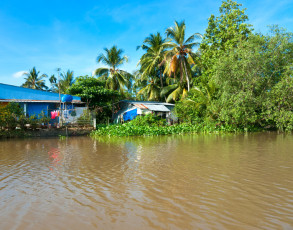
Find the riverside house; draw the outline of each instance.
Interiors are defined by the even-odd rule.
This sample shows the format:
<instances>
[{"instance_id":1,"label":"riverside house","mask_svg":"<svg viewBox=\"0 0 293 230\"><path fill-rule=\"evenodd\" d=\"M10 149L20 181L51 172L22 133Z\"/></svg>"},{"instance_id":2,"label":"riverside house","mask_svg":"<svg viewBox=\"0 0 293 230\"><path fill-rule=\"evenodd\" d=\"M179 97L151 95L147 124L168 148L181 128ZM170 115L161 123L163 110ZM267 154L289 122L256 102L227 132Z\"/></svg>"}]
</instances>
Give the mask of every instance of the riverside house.
<instances>
[{"instance_id":1,"label":"riverside house","mask_svg":"<svg viewBox=\"0 0 293 230\"><path fill-rule=\"evenodd\" d=\"M170 103L159 102L151 101L139 101L127 100L123 100L118 103L118 110L114 115L114 123L119 123L132 120L137 116L142 116L150 113L161 117L166 119L168 123L172 123L177 121L177 117L172 113L172 109L173 110L175 105Z\"/></svg>"},{"instance_id":2,"label":"riverside house","mask_svg":"<svg viewBox=\"0 0 293 230\"><path fill-rule=\"evenodd\" d=\"M43 111L45 115L50 116L52 111L60 109L60 99L58 93L49 92L45 91L26 88L10 85L0 83L0 105L7 104L10 102L14 102L18 103L23 110L26 116L39 115ZM62 103L62 109L64 110L69 109L73 109L82 106L84 103L81 102L81 97L73 96L69 98L73 100L69 103ZM61 94L61 98L66 98L66 95Z\"/></svg>"}]
</instances>

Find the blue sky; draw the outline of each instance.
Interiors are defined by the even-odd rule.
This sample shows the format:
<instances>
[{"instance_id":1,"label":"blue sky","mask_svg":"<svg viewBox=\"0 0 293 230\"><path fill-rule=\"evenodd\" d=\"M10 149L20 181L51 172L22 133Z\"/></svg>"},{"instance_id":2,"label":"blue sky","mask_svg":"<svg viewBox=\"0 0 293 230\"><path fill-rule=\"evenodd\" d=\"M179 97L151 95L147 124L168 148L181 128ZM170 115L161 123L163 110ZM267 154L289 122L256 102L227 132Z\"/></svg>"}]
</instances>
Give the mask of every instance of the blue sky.
<instances>
[{"instance_id":1,"label":"blue sky","mask_svg":"<svg viewBox=\"0 0 293 230\"><path fill-rule=\"evenodd\" d=\"M211 14L217 15L221 0L208 0L204 1L194 0L158 0L142 1L138 0L128 1L82 1L74 0L68 1L54 0L48 1L40 0L36 1L0 0L0 83L20 85L24 82L24 77L20 74L35 66L41 73L56 74L55 68L59 67L64 71L73 70L75 76L86 75L91 75L92 71L102 65L96 63L96 56L102 52L104 47L110 48L114 44L123 49L130 61L121 68L131 72L135 69L142 51L136 51L136 46L141 44L144 38L151 33L159 32L164 33L165 29L174 24L174 20L185 20L187 27L187 36L193 33L198 32L203 34L207 25L207 21ZM243 7L247 8L247 14L256 31L266 33L267 25L278 24L293 32L293 0L241 0Z\"/></svg>"}]
</instances>

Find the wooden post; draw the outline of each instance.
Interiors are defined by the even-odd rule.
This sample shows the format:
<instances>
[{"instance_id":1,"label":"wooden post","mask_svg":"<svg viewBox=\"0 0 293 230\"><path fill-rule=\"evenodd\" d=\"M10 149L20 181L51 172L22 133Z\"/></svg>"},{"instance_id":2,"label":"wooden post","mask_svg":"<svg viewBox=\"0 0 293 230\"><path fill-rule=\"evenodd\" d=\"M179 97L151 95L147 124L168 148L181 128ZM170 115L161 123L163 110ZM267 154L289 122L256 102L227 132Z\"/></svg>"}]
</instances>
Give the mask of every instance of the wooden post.
<instances>
[{"instance_id":1,"label":"wooden post","mask_svg":"<svg viewBox=\"0 0 293 230\"><path fill-rule=\"evenodd\" d=\"M96 116L93 115L93 126L95 130L96 128Z\"/></svg>"}]
</instances>

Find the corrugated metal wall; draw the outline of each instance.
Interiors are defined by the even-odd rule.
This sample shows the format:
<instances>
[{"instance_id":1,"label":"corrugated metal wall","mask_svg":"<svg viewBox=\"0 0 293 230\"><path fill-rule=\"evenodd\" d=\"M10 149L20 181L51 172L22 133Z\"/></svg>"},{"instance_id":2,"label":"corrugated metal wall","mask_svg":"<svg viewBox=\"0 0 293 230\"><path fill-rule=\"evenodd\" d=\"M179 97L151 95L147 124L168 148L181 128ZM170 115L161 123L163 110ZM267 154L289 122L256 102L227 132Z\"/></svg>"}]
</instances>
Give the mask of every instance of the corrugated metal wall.
<instances>
[{"instance_id":1,"label":"corrugated metal wall","mask_svg":"<svg viewBox=\"0 0 293 230\"><path fill-rule=\"evenodd\" d=\"M27 103L27 113L29 116L33 115L37 115L41 113L42 111L46 114L44 115L48 115L49 103Z\"/></svg>"}]
</instances>

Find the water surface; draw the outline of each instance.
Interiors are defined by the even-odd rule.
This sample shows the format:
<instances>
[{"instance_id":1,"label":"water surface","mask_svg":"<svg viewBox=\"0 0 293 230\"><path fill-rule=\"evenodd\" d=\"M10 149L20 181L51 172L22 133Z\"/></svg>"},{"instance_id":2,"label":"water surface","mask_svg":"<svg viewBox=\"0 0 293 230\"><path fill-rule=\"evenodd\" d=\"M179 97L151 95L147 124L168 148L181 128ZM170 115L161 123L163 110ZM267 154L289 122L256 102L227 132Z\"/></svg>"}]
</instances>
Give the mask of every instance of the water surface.
<instances>
[{"instance_id":1,"label":"water surface","mask_svg":"<svg viewBox=\"0 0 293 230\"><path fill-rule=\"evenodd\" d=\"M0 230L24 229L141 229L293 229L293 136L273 133L263 133L245 135L196 135L138 138L115 138L99 140L93 140L88 137L70 138L66 140L48 139L0 140Z\"/></svg>"}]
</instances>

